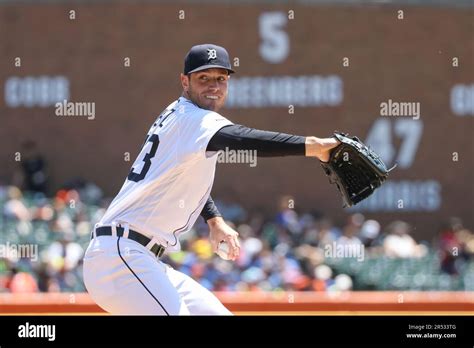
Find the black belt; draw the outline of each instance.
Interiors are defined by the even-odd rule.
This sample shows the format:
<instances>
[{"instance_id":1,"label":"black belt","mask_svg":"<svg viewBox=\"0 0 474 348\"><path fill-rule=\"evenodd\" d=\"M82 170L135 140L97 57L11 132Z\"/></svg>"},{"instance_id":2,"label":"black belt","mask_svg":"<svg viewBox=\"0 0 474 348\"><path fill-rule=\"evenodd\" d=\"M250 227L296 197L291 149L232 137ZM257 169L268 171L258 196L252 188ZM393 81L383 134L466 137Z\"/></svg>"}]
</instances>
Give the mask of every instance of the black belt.
<instances>
[{"instance_id":1,"label":"black belt","mask_svg":"<svg viewBox=\"0 0 474 348\"><path fill-rule=\"evenodd\" d=\"M151 239L143 235L138 232L131 230L129 230L128 239L133 240L146 247L150 243ZM112 236L112 228L109 226L103 226L95 229L96 236ZM165 247L159 244L155 244L150 250L156 257L160 258L163 254L165 250ZM117 226L116 229L118 237L123 237L125 228ZM92 233L93 238L94 233Z\"/></svg>"}]
</instances>

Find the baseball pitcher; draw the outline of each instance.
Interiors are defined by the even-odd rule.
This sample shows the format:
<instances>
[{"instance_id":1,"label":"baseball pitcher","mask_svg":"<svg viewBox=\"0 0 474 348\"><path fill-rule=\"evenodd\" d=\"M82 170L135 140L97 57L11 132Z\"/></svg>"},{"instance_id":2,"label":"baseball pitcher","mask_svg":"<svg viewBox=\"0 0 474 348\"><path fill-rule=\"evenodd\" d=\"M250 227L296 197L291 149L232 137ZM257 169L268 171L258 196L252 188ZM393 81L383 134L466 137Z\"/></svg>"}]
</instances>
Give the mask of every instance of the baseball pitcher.
<instances>
[{"instance_id":1,"label":"baseball pitcher","mask_svg":"<svg viewBox=\"0 0 474 348\"><path fill-rule=\"evenodd\" d=\"M233 72L227 51L222 47L211 44L193 46L185 57L184 71L180 76L183 93L161 113L148 131L145 141L120 191L92 232L91 241L84 258L84 279L86 287L93 300L106 311L113 314L150 315L225 315L231 314L212 293L191 278L163 263L160 259L165 251L172 252L180 249L180 235L190 230L198 217L202 216L208 224L212 248L216 253L223 242L228 246L228 259L235 260L239 255L238 233L224 222L210 195L212 187L219 150L256 150L257 156L264 157L292 155L314 157L325 163L330 157L330 150L340 143L334 138L306 137L254 129L233 123L218 113L225 103L230 76Z\"/></svg>"}]
</instances>

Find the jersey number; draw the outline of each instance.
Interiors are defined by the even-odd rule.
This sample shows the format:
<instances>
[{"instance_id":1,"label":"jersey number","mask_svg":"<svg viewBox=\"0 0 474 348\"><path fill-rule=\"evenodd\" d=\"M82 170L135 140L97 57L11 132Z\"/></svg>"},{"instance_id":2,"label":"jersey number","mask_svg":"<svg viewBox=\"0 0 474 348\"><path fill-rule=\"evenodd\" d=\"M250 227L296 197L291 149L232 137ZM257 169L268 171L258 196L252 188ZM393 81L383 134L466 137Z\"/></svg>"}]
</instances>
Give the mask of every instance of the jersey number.
<instances>
[{"instance_id":1,"label":"jersey number","mask_svg":"<svg viewBox=\"0 0 474 348\"><path fill-rule=\"evenodd\" d=\"M138 173L134 172L134 168L133 166L127 178L132 181L138 182L144 179L151 165L151 159L155 156L159 143L159 139L157 134L153 134L145 140L144 147L150 142L151 144L151 148L149 152L145 153L143 160L144 164L142 170Z\"/></svg>"}]
</instances>

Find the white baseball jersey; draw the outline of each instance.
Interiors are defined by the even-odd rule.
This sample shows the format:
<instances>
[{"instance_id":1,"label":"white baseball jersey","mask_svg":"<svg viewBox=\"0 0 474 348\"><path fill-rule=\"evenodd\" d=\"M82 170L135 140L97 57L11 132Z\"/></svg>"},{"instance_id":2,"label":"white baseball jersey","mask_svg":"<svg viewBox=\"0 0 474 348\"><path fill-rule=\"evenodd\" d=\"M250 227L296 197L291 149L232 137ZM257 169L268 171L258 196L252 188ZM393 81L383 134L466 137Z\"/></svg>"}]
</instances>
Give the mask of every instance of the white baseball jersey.
<instances>
[{"instance_id":1,"label":"white baseball jersey","mask_svg":"<svg viewBox=\"0 0 474 348\"><path fill-rule=\"evenodd\" d=\"M109 225L113 222L127 222L130 228L158 241L172 251L180 249L179 235L190 230L199 216L210 194L213 183L218 153L214 152L206 152L207 145L214 134L223 127L234 124L218 113L200 108L183 96L169 105L157 119L148 132L146 140L125 182L98 225Z\"/></svg>"}]
</instances>

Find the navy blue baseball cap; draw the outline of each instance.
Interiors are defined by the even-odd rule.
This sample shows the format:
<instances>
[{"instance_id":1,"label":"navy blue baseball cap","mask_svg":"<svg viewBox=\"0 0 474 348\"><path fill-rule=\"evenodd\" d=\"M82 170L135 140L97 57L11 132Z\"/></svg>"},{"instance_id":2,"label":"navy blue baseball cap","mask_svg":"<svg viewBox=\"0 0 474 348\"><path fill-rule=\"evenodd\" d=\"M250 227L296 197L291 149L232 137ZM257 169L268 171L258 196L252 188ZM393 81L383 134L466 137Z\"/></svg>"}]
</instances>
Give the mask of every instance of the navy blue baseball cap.
<instances>
[{"instance_id":1,"label":"navy blue baseball cap","mask_svg":"<svg viewBox=\"0 0 474 348\"><path fill-rule=\"evenodd\" d=\"M214 68L221 68L226 69L229 73L234 73L234 70L231 69L231 66L228 53L225 48L212 44L200 44L192 47L185 57L184 66L184 74L187 74L207 69Z\"/></svg>"}]
</instances>

